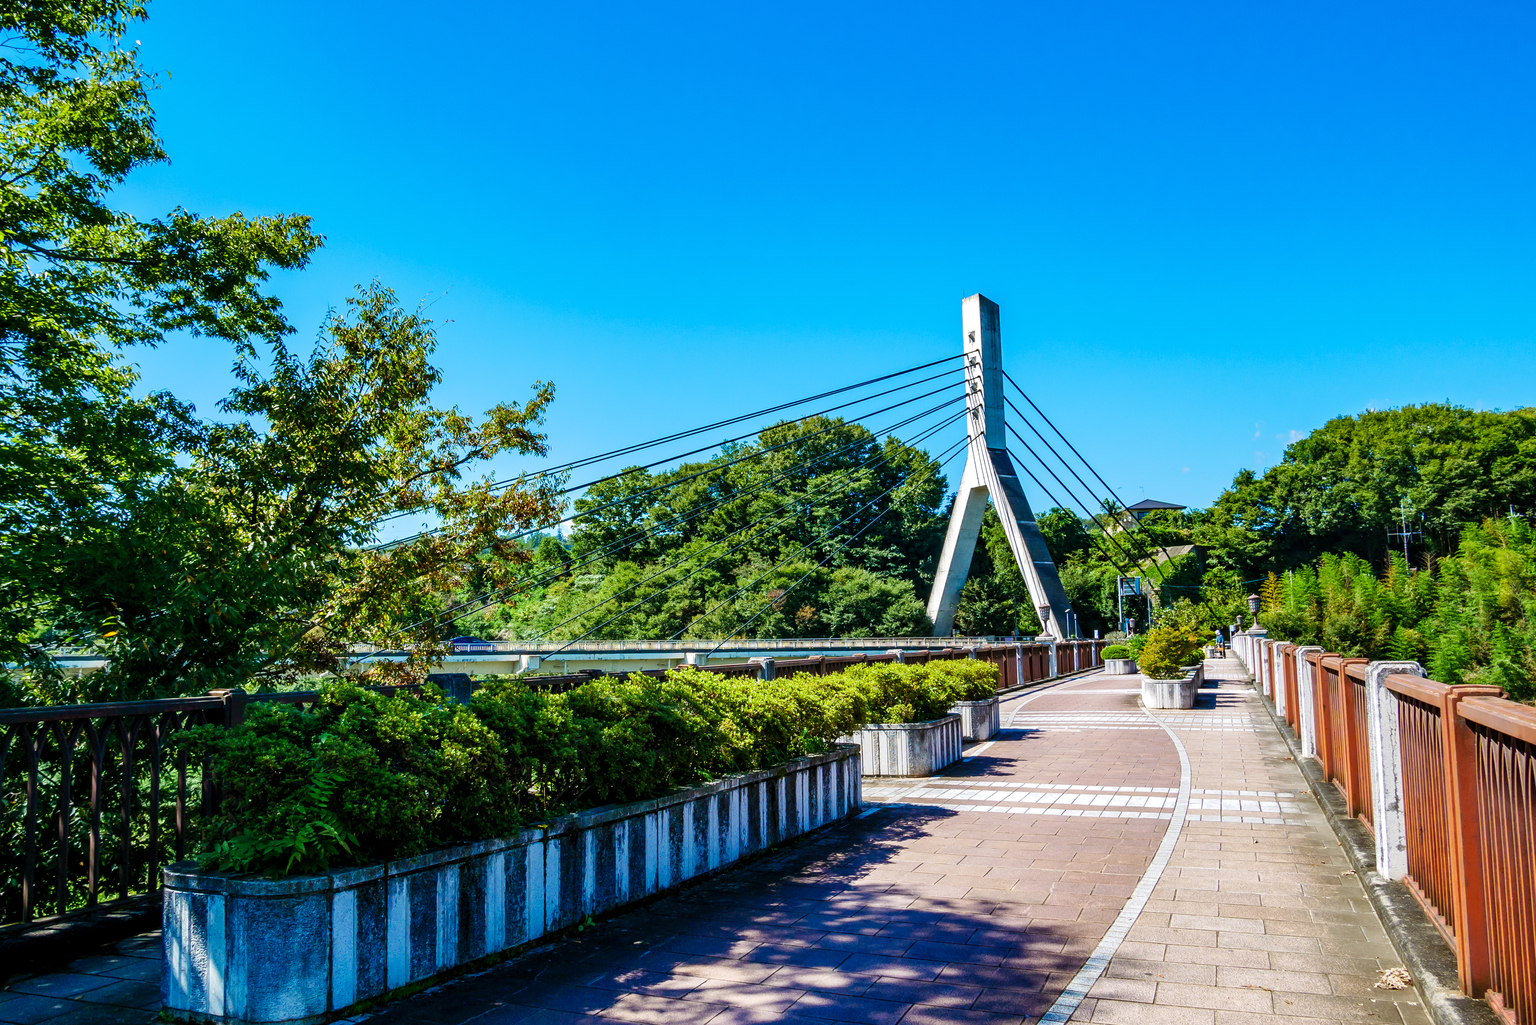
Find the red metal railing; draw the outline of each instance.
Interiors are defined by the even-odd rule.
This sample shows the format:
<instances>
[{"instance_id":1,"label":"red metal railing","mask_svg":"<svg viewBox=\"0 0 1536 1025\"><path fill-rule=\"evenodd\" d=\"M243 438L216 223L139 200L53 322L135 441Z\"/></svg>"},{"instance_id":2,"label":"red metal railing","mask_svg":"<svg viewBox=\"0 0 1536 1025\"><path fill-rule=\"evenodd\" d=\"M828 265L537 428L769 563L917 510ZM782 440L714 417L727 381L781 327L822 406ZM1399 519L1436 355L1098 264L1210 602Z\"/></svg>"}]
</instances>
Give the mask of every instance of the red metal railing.
<instances>
[{"instance_id":1,"label":"red metal railing","mask_svg":"<svg viewBox=\"0 0 1536 1025\"><path fill-rule=\"evenodd\" d=\"M1349 746L1349 786L1347 795L1350 813L1370 826L1373 820L1373 794L1370 769L1369 714L1367 705L1366 660L1343 660L1343 671L1339 677L1348 727L1346 741Z\"/></svg>"},{"instance_id":2,"label":"red metal railing","mask_svg":"<svg viewBox=\"0 0 1536 1025\"><path fill-rule=\"evenodd\" d=\"M1451 686L1407 674L1388 674L1381 683L1395 701L1400 802L1406 859L1405 884L1455 951L1463 991L1482 998L1510 1025L1536 1023L1536 762L1536 709L1503 699L1497 687ZM1371 824L1376 813L1371 788L1368 675L1364 661L1325 652L1307 652L1314 680L1313 709L1318 762L1344 799L1349 814ZM1253 652L1254 662L1274 672L1275 686L1284 688L1288 722L1301 724L1295 645L1269 645Z\"/></svg>"},{"instance_id":3,"label":"red metal railing","mask_svg":"<svg viewBox=\"0 0 1536 1025\"><path fill-rule=\"evenodd\" d=\"M1282 648L1282 684L1285 697L1285 719L1298 733L1300 728L1300 709L1297 667L1295 653L1298 646L1293 644L1284 644Z\"/></svg>"},{"instance_id":4,"label":"red metal railing","mask_svg":"<svg viewBox=\"0 0 1536 1025\"><path fill-rule=\"evenodd\" d=\"M1450 791L1446 730L1454 718L1455 688L1414 676L1393 674L1383 681L1397 701L1400 756L1404 767L1412 766L1414 771L1402 773L1402 802L1408 866L1404 881L1450 944L1455 945L1457 893L1453 825L1455 820Z\"/></svg>"},{"instance_id":5,"label":"red metal railing","mask_svg":"<svg viewBox=\"0 0 1536 1025\"><path fill-rule=\"evenodd\" d=\"M1463 829L1462 856L1467 892L1464 933L1480 933L1466 946L1469 963L1465 969L1475 995L1480 992L1508 1022L1536 1022L1536 709L1497 698L1469 696L1456 704L1457 741L1454 766L1464 779L1469 776L1473 802L1459 809L1476 827Z\"/></svg>"}]
</instances>

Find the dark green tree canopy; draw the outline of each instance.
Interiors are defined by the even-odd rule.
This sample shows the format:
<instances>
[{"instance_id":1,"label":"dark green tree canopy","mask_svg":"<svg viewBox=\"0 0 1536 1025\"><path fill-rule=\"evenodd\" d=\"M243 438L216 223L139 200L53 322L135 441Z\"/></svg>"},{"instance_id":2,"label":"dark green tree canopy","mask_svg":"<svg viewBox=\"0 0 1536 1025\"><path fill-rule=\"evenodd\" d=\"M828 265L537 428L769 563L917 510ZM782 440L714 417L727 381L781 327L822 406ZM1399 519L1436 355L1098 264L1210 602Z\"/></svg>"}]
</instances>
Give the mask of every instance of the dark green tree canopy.
<instances>
[{"instance_id":1,"label":"dark green tree canopy","mask_svg":"<svg viewBox=\"0 0 1536 1025\"><path fill-rule=\"evenodd\" d=\"M1491 516L1536 510L1536 409L1477 411L1446 404L1426 404L1336 418L1288 448L1281 463L1260 475L1244 470L1214 504L1196 536L1245 575L1300 566L1328 553L1352 552L1378 564L1393 546L1387 532L1399 530L1404 504L1429 553L1452 552L1464 526Z\"/></svg>"}]
</instances>

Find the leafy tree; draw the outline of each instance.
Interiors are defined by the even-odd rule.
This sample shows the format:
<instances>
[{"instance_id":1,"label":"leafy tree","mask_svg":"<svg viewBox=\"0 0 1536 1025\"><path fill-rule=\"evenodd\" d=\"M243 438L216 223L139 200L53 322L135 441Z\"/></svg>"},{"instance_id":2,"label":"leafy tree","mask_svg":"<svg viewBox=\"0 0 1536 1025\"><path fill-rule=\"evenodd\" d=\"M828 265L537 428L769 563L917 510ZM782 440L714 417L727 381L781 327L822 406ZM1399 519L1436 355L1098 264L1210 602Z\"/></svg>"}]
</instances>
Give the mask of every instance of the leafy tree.
<instances>
[{"instance_id":1,"label":"leafy tree","mask_svg":"<svg viewBox=\"0 0 1536 1025\"><path fill-rule=\"evenodd\" d=\"M6 620L0 637L3 658L46 668L46 660L28 640L59 598L78 539L112 528L145 480L171 473L176 448L200 432L191 408L166 394L134 395L135 374L117 353L126 346L160 344L172 331L202 334L245 345L276 342L289 331L277 300L260 290L271 268L301 268L321 241L303 216L207 218L179 208L159 218L140 219L110 206L111 189L137 168L165 160L146 94L152 80L123 38L144 8L122 0L82 0L78 3L11 4L0 11L0 170L0 534L0 605Z\"/></svg>"},{"instance_id":2,"label":"leafy tree","mask_svg":"<svg viewBox=\"0 0 1536 1025\"><path fill-rule=\"evenodd\" d=\"M1355 554L1325 555L1314 564L1277 577L1281 606L1260 616L1273 637L1303 643L1315 643L1350 656L1415 660L1425 664L1432 678L1448 683L1476 682L1497 685L1521 700L1536 698L1536 531L1522 519L1498 518L1465 528L1455 549L1426 570L1411 569L1399 555L1390 557L1383 572Z\"/></svg>"},{"instance_id":3,"label":"leafy tree","mask_svg":"<svg viewBox=\"0 0 1536 1025\"><path fill-rule=\"evenodd\" d=\"M111 207L111 190L133 170L164 160L147 94L153 80L123 40L144 7L119 0L10 5L0 18L0 230L0 602L5 660L30 664L30 672L5 684L11 702L141 697L283 679L334 666L347 641L362 638L416 643L418 672L438 645L441 598L472 574L507 573L528 554L509 535L550 518L559 501L548 487L495 488L463 479L477 464L501 451L543 452L537 427L552 391L540 385L527 403L496 406L480 421L427 401L438 374L427 362L435 342L428 322L401 309L386 288L366 288L326 324L321 341L307 357L290 351L280 303L262 289L272 268L300 268L322 241L303 216L208 218L180 209L146 220ZM138 395L125 350L189 333L224 339L231 345L238 386L219 408L226 422L208 422L169 394ZM40 640L90 645L111 660L110 668L75 682L60 678ZM384 549L369 547L376 521L407 510L428 510L445 529Z\"/></svg>"},{"instance_id":4,"label":"leafy tree","mask_svg":"<svg viewBox=\"0 0 1536 1025\"><path fill-rule=\"evenodd\" d=\"M1453 551L1464 526L1491 516L1536 508L1536 409L1475 411L1447 404L1426 404L1336 418L1288 448L1281 463L1260 475L1244 470L1216 501L1195 534L1221 562L1251 577L1267 570L1282 571L1312 562L1325 553L1355 553L1376 564L1382 561L1390 546L1387 532L1400 529L1404 506L1422 527L1424 548L1436 555Z\"/></svg>"},{"instance_id":5,"label":"leafy tree","mask_svg":"<svg viewBox=\"0 0 1536 1025\"><path fill-rule=\"evenodd\" d=\"M435 409L427 399L440 375L427 361L436 341L426 320L399 308L392 293L376 284L353 297L309 356L297 356L280 343L236 365L242 383L222 405L232 421L201 425L179 451L177 462L118 498L112 516L59 552L59 588L50 622L56 632L94 643L111 665L77 682L68 697L126 698L283 680L335 668L349 641L366 639L413 647L417 656L407 671L420 672L442 648L437 620L444 595L462 587L470 572L504 585L531 553L509 535L557 516L560 501L551 484L494 488L486 481L463 483L466 470L504 450L541 454L544 440L534 429L553 393L541 385L526 404L498 405L480 423L454 409ZM406 510L429 510L443 520L444 528L393 546L370 546L377 522Z\"/></svg>"}]
</instances>

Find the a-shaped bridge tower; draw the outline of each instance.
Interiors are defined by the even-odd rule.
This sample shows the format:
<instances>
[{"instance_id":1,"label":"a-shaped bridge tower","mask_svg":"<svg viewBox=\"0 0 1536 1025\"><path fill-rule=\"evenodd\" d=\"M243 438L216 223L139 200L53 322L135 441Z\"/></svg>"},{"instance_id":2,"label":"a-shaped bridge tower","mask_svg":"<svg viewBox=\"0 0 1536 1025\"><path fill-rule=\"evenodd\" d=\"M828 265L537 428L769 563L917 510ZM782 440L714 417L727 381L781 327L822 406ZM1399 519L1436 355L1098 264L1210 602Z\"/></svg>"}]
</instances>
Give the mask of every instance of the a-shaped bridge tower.
<instances>
[{"instance_id":1,"label":"a-shaped bridge tower","mask_svg":"<svg viewBox=\"0 0 1536 1025\"><path fill-rule=\"evenodd\" d=\"M1075 633L1075 620L1055 566L1031 510L1006 447L999 306L978 293L962 300L969 439L967 457L927 607L937 637L952 633L959 595L967 576L989 495L999 514L1011 550L1020 569L1045 633L1063 639Z\"/></svg>"}]
</instances>

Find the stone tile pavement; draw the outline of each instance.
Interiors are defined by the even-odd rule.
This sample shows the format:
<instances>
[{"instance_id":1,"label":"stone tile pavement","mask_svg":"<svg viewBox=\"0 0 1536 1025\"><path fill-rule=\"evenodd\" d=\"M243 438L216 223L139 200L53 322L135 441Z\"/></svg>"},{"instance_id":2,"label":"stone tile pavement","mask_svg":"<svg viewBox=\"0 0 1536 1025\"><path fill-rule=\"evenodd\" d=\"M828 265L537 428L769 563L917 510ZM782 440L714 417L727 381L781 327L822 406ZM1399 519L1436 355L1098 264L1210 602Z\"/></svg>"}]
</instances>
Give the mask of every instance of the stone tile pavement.
<instances>
[{"instance_id":1,"label":"stone tile pavement","mask_svg":"<svg viewBox=\"0 0 1536 1025\"><path fill-rule=\"evenodd\" d=\"M930 780L866 782L867 813L792 847L672 894L514 961L382 1008L369 1025L583 1025L596 1019L664 1025L732 1025L782 1020L867 1025L1019 1025L1045 1017L1114 1023L1375 1022L1427 1024L1416 990L1374 990L1380 971L1399 964L1369 902L1277 732L1235 662L1207 662L1210 686L1192 711L1158 713L1162 726L1138 707L1134 677L1095 676L1017 695L1005 703L999 739L968 749L965 762ZM65 973L15 982L0 994L0 1025L142 1023L158 1008L158 936L125 941L114 955L81 959Z\"/></svg>"},{"instance_id":2,"label":"stone tile pavement","mask_svg":"<svg viewBox=\"0 0 1536 1025\"><path fill-rule=\"evenodd\" d=\"M105 952L95 953L70 963L64 971L12 979L0 993L0 1024L17 1025L139 1025L156 1020L160 1006L161 949L159 931L121 941Z\"/></svg>"}]
</instances>

